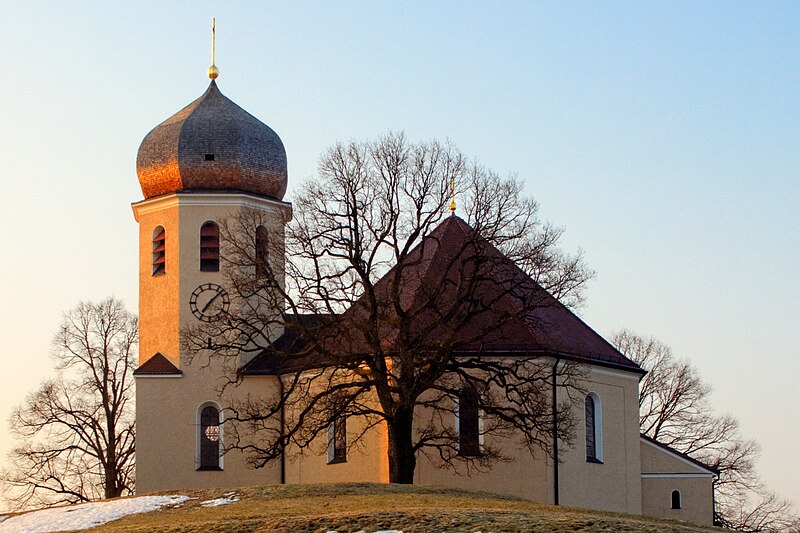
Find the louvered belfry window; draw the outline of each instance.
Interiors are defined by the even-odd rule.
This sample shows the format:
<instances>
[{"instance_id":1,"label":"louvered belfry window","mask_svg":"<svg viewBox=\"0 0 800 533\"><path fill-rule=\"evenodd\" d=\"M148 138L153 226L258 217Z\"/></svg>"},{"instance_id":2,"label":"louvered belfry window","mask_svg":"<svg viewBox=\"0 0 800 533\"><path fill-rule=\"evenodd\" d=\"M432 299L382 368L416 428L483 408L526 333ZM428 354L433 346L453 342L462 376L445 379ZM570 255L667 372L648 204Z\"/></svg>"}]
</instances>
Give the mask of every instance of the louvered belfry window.
<instances>
[{"instance_id":1,"label":"louvered belfry window","mask_svg":"<svg viewBox=\"0 0 800 533\"><path fill-rule=\"evenodd\" d=\"M200 423L200 463L199 468L202 470L213 470L220 469L220 434L219 411L215 406L207 406L201 410Z\"/></svg>"},{"instance_id":2,"label":"louvered belfry window","mask_svg":"<svg viewBox=\"0 0 800 533\"><path fill-rule=\"evenodd\" d=\"M207 222L201 227L200 236L200 270L203 271L215 272L219 271L220 261L220 250L219 227L213 222Z\"/></svg>"},{"instance_id":3,"label":"louvered belfry window","mask_svg":"<svg viewBox=\"0 0 800 533\"><path fill-rule=\"evenodd\" d=\"M157 226L153 232L152 245L152 276L165 273L166 259L165 250L165 229L161 226Z\"/></svg>"},{"instance_id":4,"label":"louvered belfry window","mask_svg":"<svg viewBox=\"0 0 800 533\"><path fill-rule=\"evenodd\" d=\"M256 277L263 278L269 273L269 245L267 229L263 226L259 226L256 228L255 241Z\"/></svg>"}]
</instances>

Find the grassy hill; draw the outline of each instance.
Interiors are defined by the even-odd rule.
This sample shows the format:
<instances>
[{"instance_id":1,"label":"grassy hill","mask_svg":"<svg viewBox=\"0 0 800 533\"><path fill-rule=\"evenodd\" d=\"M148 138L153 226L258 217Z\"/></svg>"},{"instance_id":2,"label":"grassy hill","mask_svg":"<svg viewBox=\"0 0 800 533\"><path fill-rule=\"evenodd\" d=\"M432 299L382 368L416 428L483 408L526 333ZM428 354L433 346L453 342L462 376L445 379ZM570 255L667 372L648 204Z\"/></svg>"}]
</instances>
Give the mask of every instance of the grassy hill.
<instances>
[{"instance_id":1,"label":"grassy hill","mask_svg":"<svg viewBox=\"0 0 800 533\"><path fill-rule=\"evenodd\" d=\"M695 533L721 530L687 525L680 522L538 504L506 496L441 488L360 483L336 485L295 485L248 487L235 490L202 490L172 491L162 494L183 494L193 498L179 507L126 517L91 530L101 532L133 532L156 531L185 532L238 532L259 531L282 532L317 532L336 531L340 533L361 531L400 530L405 533L422 532L501 532L524 531L547 532L668 532ZM240 501L216 507L202 507L201 502L222 497L235 492Z\"/></svg>"}]
</instances>

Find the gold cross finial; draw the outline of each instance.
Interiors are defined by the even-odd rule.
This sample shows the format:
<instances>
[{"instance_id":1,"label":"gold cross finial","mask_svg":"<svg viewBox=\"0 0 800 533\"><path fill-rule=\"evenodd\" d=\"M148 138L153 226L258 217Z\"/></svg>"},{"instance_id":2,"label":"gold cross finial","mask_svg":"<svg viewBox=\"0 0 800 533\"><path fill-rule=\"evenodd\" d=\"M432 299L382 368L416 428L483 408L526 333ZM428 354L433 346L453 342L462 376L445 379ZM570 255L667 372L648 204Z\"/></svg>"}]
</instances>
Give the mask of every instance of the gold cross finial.
<instances>
[{"instance_id":1,"label":"gold cross finial","mask_svg":"<svg viewBox=\"0 0 800 533\"><path fill-rule=\"evenodd\" d=\"M210 79L215 80L219 75L219 70L215 64L215 18L212 18L212 63L208 70L208 75Z\"/></svg>"},{"instance_id":2,"label":"gold cross finial","mask_svg":"<svg viewBox=\"0 0 800 533\"><path fill-rule=\"evenodd\" d=\"M455 197L455 181L454 177L451 177L451 201L449 207L451 211L452 215L455 215L456 208Z\"/></svg>"}]
</instances>

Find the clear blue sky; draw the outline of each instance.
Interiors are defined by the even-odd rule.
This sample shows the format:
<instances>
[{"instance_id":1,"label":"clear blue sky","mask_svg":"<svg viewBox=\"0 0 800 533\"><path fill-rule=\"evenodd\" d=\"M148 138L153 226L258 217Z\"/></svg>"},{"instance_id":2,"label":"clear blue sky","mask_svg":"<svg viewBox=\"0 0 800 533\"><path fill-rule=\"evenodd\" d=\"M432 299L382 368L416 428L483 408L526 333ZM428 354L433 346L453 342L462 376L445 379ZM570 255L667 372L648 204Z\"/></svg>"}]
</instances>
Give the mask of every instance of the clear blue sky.
<instances>
[{"instance_id":1,"label":"clear blue sky","mask_svg":"<svg viewBox=\"0 0 800 533\"><path fill-rule=\"evenodd\" d=\"M469 156L502 173L517 173L540 202L545 219L566 227L565 248L582 248L598 276L589 289L583 317L604 336L624 327L662 339L681 356L689 357L712 386L715 408L739 417L744 433L763 444L760 470L771 487L800 503L799 405L796 387L800 373L800 48L800 4L787 2L554 3L444 2L272 3L164 2L0 3L2 66L0 128L2 203L0 226L5 230L0 331L0 417L50 373L49 348L62 313L81 300L116 295L137 307L136 227L129 204L142 198L135 172L136 151L146 132L205 91L210 50L209 20L217 16L217 57L221 91L279 132L287 148L291 186L312 174L321 150L338 140L374 138L390 129L403 130L413 140L449 138ZM7 437L0 437L0 452L8 448Z\"/></svg>"}]
</instances>

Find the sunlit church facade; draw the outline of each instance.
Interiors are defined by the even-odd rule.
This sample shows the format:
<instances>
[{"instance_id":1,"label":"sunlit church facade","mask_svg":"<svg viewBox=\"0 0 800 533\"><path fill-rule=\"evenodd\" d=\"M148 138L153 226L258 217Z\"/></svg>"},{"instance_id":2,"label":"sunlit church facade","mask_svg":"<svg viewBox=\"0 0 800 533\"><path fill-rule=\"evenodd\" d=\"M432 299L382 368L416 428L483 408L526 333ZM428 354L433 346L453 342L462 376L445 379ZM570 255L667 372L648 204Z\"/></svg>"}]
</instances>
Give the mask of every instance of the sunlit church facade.
<instances>
[{"instance_id":1,"label":"sunlit church facade","mask_svg":"<svg viewBox=\"0 0 800 533\"><path fill-rule=\"evenodd\" d=\"M132 205L139 228L139 272L140 362L136 375L136 488L139 493L171 489L293 483L347 482L389 482L386 428L372 428L360 448L346 450L347 431L358 430L356 422L343 428L331 428L316 452L287 450L285 458L257 469L250 468L241 452L222 453L226 428L224 402L218 395L221 369L191 360L182 352L180 336L182 326L212 317L215 307L228 305L222 273L226 267L224 255L220 253L220 221L244 209L257 209L267 222L256 230L272 239L283 239L285 222L291 218L292 205L283 199L288 184L286 152L276 132L224 96L213 79L203 95L153 129L144 139L138 151L137 172L144 198ZM557 334L542 332L550 340L549 350L580 360L586 367L584 402L576 406L577 433L574 447L560 445L557 463L543 455L535 458L514 440L502 444L511 462L500 462L484 473L441 469L422 456L418 457L414 482L509 494L544 503L672 518L710 525L713 517L713 470L639 433L638 384L644 372L562 305ZM259 361L242 361L251 370L237 389L238 394L271 394L279 385L280 375L258 371ZM463 416L461 431L479 437L468 425L480 423Z\"/></svg>"}]
</instances>

